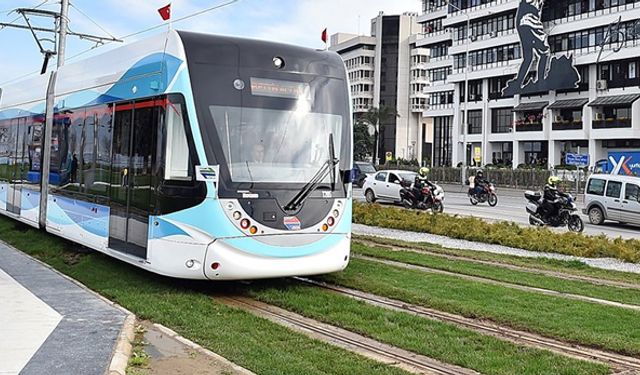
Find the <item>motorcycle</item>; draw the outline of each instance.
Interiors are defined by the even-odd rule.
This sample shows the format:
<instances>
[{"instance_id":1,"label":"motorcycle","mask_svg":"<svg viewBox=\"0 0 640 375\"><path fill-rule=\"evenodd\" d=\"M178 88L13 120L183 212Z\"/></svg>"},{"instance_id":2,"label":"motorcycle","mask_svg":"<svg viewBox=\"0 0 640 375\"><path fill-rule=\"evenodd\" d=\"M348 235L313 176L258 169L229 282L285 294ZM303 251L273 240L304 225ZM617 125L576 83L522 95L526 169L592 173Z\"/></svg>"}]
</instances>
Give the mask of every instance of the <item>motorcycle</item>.
<instances>
[{"instance_id":1,"label":"motorcycle","mask_svg":"<svg viewBox=\"0 0 640 375\"><path fill-rule=\"evenodd\" d=\"M488 183L483 186L483 191L479 193L473 188L469 188L468 194L471 204L475 206L480 203L484 203L487 202L491 207L495 207L498 203L498 199L496 189L492 183Z\"/></svg>"},{"instance_id":2,"label":"motorcycle","mask_svg":"<svg viewBox=\"0 0 640 375\"><path fill-rule=\"evenodd\" d=\"M442 213L444 210L443 200L444 200L444 189L438 185L434 184L433 188L426 185L419 189L409 183L405 183L400 191L400 195L401 201L404 207L409 209L432 210L433 213Z\"/></svg>"},{"instance_id":3,"label":"motorcycle","mask_svg":"<svg viewBox=\"0 0 640 375\"><path fill-rule=\"evenodd\" d=\"M526 208L529 215L529 224L537 226L542 226L561 227L566 225L569 231L578 233L584 231L584 223L582 219L579 215L573 213L577 211L577 207L573 195L559 196L560 208L557 214L551 217L544 215L542 206L544 201L541 193L537 192L527 191L524 195L528 202Z\"/></svg>"}]
</instances>

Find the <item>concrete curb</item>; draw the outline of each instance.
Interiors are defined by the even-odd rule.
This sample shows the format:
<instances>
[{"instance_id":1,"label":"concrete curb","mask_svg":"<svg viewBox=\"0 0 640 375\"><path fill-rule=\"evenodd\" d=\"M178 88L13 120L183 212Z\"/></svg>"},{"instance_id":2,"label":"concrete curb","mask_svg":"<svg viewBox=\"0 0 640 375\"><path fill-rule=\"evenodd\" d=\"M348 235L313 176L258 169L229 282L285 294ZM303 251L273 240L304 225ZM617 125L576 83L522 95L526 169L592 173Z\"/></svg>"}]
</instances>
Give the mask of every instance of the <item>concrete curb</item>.
<instances>
[{"instance_id":1,"label":"concrete curb","mask_svg":"<svg viewBox=\"0 0 640 375\"><path fill-rule=\"evenodd\" d=\"M107 375L126 375L126 370L128 366L128 361L132 352L132 343L135 338L135 315L129 314L126 318L121 331L119 335L117 344L113 354L111 362L107 371Z\"/></svg>"},{"instance_id":2,"label":"concrete curb","mask_svg":"<svg viewBox=\"0 0 640 375\"><path fill-rule=\"evenodd\" d=\"M185 338L181 336L176 332L162 325L157 323L153 323L154 327L166 335L178 341L187 346L204 354L205 355L230 367L235 371L243 375L257 375L250 371L207 349L190 340Z\"/></svg>"}]
</instances>

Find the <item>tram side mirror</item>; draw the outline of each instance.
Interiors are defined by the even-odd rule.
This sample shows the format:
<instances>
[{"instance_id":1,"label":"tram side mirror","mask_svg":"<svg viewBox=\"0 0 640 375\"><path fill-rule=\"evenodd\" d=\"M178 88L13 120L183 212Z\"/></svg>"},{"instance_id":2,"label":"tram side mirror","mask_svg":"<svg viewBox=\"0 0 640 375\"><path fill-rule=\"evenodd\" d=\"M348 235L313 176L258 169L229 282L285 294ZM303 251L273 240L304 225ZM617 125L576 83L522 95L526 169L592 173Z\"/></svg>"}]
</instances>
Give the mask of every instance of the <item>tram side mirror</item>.
<instances>
[{"instance_id":1,"label":"tram side mirror","mask_svg":"<svg viewBox=\"0 0 640 375\"><path fill-rule=\"evenodd\" d=\"M345 170L340 172L343 174L343 179L344 183L352 183L357 180L358 174L358 170L356 169L352 169L350 170Z\"/></svg>"}]
</instances>

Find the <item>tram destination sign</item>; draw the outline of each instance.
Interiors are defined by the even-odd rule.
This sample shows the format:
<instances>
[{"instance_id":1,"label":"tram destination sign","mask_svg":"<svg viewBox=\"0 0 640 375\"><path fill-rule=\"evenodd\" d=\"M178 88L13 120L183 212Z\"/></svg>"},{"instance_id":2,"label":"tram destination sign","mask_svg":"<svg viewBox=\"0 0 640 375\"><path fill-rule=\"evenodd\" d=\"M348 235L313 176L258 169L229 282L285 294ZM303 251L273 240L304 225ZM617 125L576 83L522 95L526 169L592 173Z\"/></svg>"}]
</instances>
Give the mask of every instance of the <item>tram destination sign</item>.
<instances>
[{"instance_id":1,"label":"tram destination sign","mask_svg":"<svg viewBox=\"0 0 640 375\"><path fill-rule=\"evenodd\" d=\"M251 77L251 91L252 95L294 99L311 99L310 92L310 87L308 83L259 78Z\"/></svg>"}]
</instances>

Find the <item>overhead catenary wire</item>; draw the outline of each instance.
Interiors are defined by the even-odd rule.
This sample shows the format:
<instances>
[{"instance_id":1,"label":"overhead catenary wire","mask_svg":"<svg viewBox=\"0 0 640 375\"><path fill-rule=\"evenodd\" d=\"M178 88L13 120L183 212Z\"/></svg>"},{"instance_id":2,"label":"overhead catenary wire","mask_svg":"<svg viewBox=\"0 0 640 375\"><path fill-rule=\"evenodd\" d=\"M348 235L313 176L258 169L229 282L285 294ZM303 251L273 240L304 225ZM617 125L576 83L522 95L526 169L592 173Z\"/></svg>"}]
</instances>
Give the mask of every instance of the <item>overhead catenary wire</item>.
<instances>
[{"instance_id":1,"label":"overhead catenary wire","mask_svg":"<svg viewBox=\"0 0 640 375\"><path fill-rule=\"evenodd\" d=\"M172 21L172 23L175 23L183 21L187 19L195 17L211 11L223 8L238 2L241 0L231 0L224 3L208 8L198 11L183 17L177 19ZM132 37L160 28L165 27L167 23L161 23L154 26L123 36L119 38L125 40ZM109 43L105 43L103 44L97 45L68 58L68 60L71 60Z\"/></svg>"},{"instance_id":2,"label":"overhead catenary wire","mask_svg":"<svg viewBox=\"0 0 640 375\"><path fill-rule=\"evenodd\" d=\"M32 7L33 9L37 9L49 2L50 0L45 0L36 5L37 6ZM11 10L0 11L0 13L5 13L8 15L15 11L15 9L11 9ZM20 19L24 18L21 16L16 17L16 18L9 22L9 24L12 24ZM0 31L6 28L6 26L0 26Z\"/></svg>"},{"instance_id":3,"label":"overhead catenary wire","mask_svg":"<svg viewBox=\"0 0 640 375\"><path fill-rule=\"evenodd\" d=\"M221 4L200 10L172 21L172 23L176 23L219 9L229 6L240 1L241 0L231 0ZM118 38L123 40L160 28L165 27L167 23L165 22ZM110 43L109 41L105 43L98 43L94 46L78 53L66 59L68 61L75 59L105 45ZM38 70L4 82L0 82L0 85L3 85L18 81L22 79L41 72ZM51 0L46 0L38 6L40 6ZM73 7L77 10L79 8Z\"/></svg>"},{"instance_id":4,"label":"overhead catenary wire","mask_svg":"<svg viewBox=\"0 0 640 375\"><path fill-rule=\"evenodd\" d=\"M116 39L116 37L104 28L98 23L78 7L76 6L71 2L70 1L70 6L73 8L86 18L101 30L113 38Z\"/></svg>"}]
</instances>

